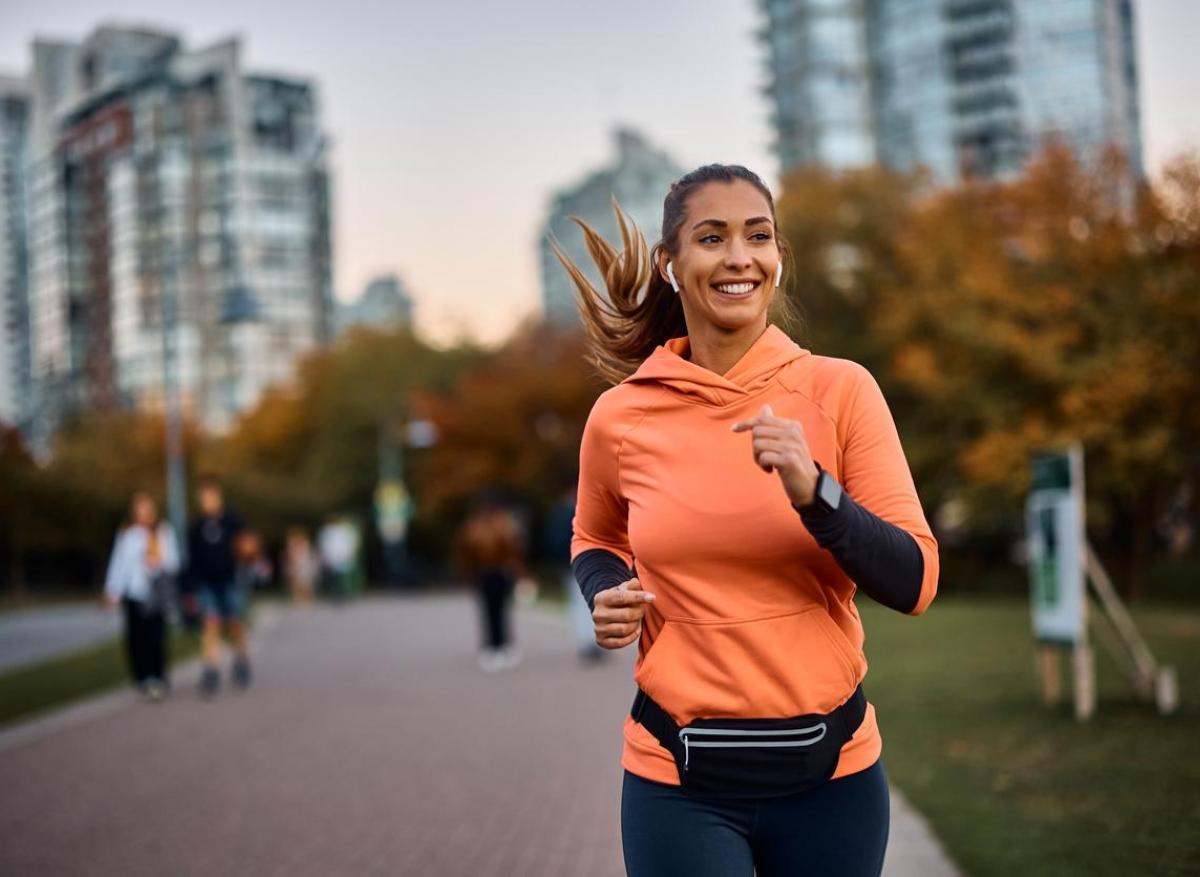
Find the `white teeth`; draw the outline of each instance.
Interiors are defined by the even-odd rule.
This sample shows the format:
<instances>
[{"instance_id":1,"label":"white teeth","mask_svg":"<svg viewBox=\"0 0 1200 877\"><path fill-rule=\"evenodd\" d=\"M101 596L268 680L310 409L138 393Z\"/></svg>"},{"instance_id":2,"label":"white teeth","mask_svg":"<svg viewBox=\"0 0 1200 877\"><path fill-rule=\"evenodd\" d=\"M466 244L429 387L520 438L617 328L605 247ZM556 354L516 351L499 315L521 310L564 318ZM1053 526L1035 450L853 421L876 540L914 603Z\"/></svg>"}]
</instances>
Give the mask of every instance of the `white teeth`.
<instances>
[{"instance_id":1,"label":"white teeth","mask_svg":"<svg viewBox=\"0 0 1200 877\"><path fill-rule=\"evenodd\" d=\"M722 284L715 287L720 292L728 294L744 294L748 293L754 289L757 284L748 282L747 283L729 284Z\"/></svg>"}]
</instances>

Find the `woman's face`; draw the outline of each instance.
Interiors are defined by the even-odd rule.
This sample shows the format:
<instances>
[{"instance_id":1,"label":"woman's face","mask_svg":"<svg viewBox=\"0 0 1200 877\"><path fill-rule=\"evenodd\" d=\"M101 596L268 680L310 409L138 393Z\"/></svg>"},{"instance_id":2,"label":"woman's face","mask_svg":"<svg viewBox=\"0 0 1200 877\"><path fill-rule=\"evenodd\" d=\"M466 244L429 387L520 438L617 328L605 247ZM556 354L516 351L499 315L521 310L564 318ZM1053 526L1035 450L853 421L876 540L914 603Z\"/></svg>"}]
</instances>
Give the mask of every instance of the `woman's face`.
<instances>
[{"instance_id":1,"label":"woman's face","mask_svg":"<svg viewBox=\"0 0 1200 877\"><path fill-rule=\"evenodd\" d=\"M672 262L689 330L694 331L701 323L727 331L735 331L753 326L765 326L767 311L775 293L776 271L781 259L770 204L754 185L742 180L708 183L692 193L688 200L686 217L678 233L678 252L673 256L660 252L659 269L665 280L667 261Z\"/></svg>"},{"instance_id":2,"label":"woman's face","mask_svg":"<svg viewBox=\"0 0 1200 877\"><path fill-rule=\"evenodd\" d=\"M149 497L140 497L134 502L133 511L133 517L136 524L143 527L150 527L154 525L156 521L157 513L155 503Z\"/></svg>"}]
</instances>

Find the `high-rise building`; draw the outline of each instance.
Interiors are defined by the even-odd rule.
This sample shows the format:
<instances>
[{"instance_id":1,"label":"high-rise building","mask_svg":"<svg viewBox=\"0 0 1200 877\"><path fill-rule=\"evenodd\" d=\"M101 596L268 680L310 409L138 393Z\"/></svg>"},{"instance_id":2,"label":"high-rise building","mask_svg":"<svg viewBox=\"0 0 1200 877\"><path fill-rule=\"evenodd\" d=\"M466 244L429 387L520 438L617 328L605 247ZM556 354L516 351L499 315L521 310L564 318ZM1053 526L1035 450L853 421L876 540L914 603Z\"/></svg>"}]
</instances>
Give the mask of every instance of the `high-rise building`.
<instances>
[{"instance_id":1,"label":"high-rise building","mask_svg":"<svg viewBox=\"0 0 1200 877\"><path fill-rule=\"evenodd\" d=\"M315 88L309 81L248 73L242 68L239 41L231 39L198 51L185 51L176 36L147 30L101 27L81 44L35 41L31 93L29 242L33 359L39 432L43 438L65 414L77 409L161 405L164 397L164 323L171 331L175 376L186 411L207 428L222 430L271 383L288 380L299 357L330 337L332 308L328 180Z\"/></svg>"},{"instance_id":2,"label":"high-rise building","mask_svg":"<svg viewBox=\"0 0 1200 877\"><path fill-rule=\"evenodd\" d=\"M619 243L619 230L611 207L614 197L642 231L649 246L658 241L661 228L663 202L669 186L685 173L664 153L651 147L639 134L626 129L615 131L617 157L614 163L589 175L580 182L555 194L540 239L544 314L549 321L570 324L578 320L574 288L568 276L552 251L549 240L551 235L602 292L604 287L587 251L579 228L569 221L571 216L578 216L611 242Z\"/></svg>"},{"instance_id":3,"label":"high-rise building","mask_svg":"<svg viewBox=\"0 0 1200 877\"><path fill-rule=\"evenodd\" d=\"M338 335L355 326L379 328L411 327L413 320L413 301L404 284L395 274L386 274L372 279L358 298L352 302L337 305L336 327Z\"/></svg>"},{"instance_id":4,"label":"high-rise building","mask_svg":"<svg viewBox=\"0 0 1200 877\"><path fill-rule=\"evenodd\" d=\"M1007 177L1016 172L1049 138L1065 142L1086 158L1109 144L1123 149L1135 174L1142 173L1132 0L759 0L767 22L762 31L768 54L778 152L783 172L807 163L843 168L876 161L904 171L925 165L941 183L966 176Z\"/></svg>"},{"instance_id":5,"label":"high-rise building","mask_svg":"<svg viewBox=\"0 0 1200 877\"><path fill-rule=\"evenodd\" d=\"M21 427L27 426L30 400L30 360L28 294L25 226L25 173L29 118L28 86L23 80L0 76L0 422Z\"/></svg>"}]
</instances>

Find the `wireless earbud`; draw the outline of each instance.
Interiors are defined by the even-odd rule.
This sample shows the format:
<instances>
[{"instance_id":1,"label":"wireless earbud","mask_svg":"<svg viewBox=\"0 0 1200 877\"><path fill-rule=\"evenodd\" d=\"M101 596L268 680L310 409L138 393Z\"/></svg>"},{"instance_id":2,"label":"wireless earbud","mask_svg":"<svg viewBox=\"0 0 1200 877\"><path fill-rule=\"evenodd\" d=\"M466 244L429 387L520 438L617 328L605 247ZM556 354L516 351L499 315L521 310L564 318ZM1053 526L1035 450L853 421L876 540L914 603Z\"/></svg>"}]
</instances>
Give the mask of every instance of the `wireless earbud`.
<instances>
[{"instance_id":1,"label":"wireless earbud","mask_svg":"<svg viewBox=\"0 0 1200 877\"><path fill-rule=\"evenodd\" d=\"M776 273L775 284L776 287L780 286L782 279L783 273L783 269L782 260L777 265L777 269Z\"/></svg>"},{"instance_id":2,"label":"wireless earbud","mask_svg":"<svg viewBox=\"0 0 1200 877\"><path fill-rule=\"evenodd\" d=\"M677 294L680 292L680 288L673 271L673 264L670 262L667 263L666 271L670 285Z\"/></svg>"}]
</instances>

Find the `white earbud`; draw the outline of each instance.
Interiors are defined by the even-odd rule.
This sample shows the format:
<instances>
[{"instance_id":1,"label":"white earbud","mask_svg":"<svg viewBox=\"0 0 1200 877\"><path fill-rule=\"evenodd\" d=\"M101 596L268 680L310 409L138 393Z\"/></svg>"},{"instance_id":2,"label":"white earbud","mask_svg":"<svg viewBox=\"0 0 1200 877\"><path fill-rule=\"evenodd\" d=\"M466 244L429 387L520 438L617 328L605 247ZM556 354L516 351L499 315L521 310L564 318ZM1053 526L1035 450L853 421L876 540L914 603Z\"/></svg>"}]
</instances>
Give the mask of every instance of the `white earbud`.
<instances>
[{"instance_id":1,"label":"white earbud","mask_svg":"<svg viewBox=\"0 0 1200 877\"><path fill-rule=\"evenodd\" d=\"M680 292L680 288L673 271L673 264L670 262L667 263L666 271L670 285L677 294Z\"/></svg>"},{"instance_id":2,"label":"white earbud","mask_svg":"<svg viewBox=\"0 0 1200 877\"><path fill-rule=\"evenodd\" d=\"M775 284L776 287L780 286L782 280L783 272L783 266L781 260L777 265L777 269L776 273Z\"/></svg>"}]
</instances>

